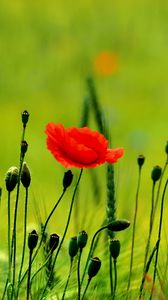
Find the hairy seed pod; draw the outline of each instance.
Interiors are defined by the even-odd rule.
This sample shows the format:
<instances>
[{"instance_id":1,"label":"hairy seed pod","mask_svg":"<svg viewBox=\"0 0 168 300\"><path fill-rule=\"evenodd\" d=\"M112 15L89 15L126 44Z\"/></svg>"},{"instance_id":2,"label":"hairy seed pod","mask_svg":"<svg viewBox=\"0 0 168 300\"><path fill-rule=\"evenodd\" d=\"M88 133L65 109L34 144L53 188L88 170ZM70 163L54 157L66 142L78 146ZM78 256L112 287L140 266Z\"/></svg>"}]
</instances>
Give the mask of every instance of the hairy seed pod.
<instances>
[{"instance_id":1,"label":"hairy seed pod","mask_svg":"<svg viewBox=\"0 0 168 300\"><path fill-rule=\"evenodd\" d=\"M120 219L116 220L108 224L107 223L107 228L112 231L120 231L124 230L130 226L130 222L127 220L123 219Z\"/></svg>"},{"instance_id":2,"label":"hairy seed pod","mask_svg":"<svg viewBox=\"0 0 168 300\"><path fill-rule=\"evenodd\" d=\"M101 261L98 257L94 257L90 259L88 266L88 275L90 279L95 276L96 276L101 266Z\"/></svg>"},{"instance_id":3,"label":"hairy seed pod","mask_svg":"<svg viewBox=\"0 0 168 300\"><path fill-rule=\"evenodd\" d=\"M5 178L6 188L8 192L9 192L13 191L18 181L19 176L19 172L17 167L13 166L11 167L10 167L6 174Z\"/></svg>"},{"instance_id":4,"label":"hairy seed pod","mask_svg":"<svg viewBox=\"0 0 168 300\"><path fill-rule=\"evenodd\" d=\"M33 251L37 244L38 240L38 235L36 231L37 230L33 230L33 231L29 233L28 238L28 246L31 252L32 251Z\"/></svg>"},{"instance_id":5,"label":"hairy seed pod","mask_svg":"<svg viewBox=\"0 0 168 300\"><path fill-rule=\"evenodd\" d=\"M79 248L77 242L77 237L75 236L71 238L69 243L69 247L68 252L69 250L69 256L72 258L76 256Z\"/></svg>"}]
</instances>

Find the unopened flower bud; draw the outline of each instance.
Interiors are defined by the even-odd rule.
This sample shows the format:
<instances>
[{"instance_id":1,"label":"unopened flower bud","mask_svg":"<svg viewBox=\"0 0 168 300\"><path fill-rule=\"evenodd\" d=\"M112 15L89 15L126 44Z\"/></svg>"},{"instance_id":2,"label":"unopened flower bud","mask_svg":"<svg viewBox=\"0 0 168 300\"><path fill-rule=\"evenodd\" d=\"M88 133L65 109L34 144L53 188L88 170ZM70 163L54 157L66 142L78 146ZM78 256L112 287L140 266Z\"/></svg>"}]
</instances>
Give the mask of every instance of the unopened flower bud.
<instances>
[{"instance_id":1,"label":"unopened flower bud","mask_svg":"<svg viewBox=\"0 0 168 300\"><path fill-rule=\"evenodd\" d=\"M128 220L120 219L118 220L112 221L111 223L107 224L107 228L112 231L120 231L124 230L130 226L130 222Z\"/></svg>"},{"instance_id":2,"label":"unopened flower bud","mask_svg":"<svg viewBox=\"0 0 168 300\"><path fill-rule=\"evenodd\" d=\"M162 170L160 166L155 166L152 171L151 176L152 179L154 183L159 180L161 176Z\"/></svg>"},{"instance_id":3,"label":"unopened flower bud","mask_svg":"<svg viewBox=\"0 0 168 300\"><path fill-rule=\"evenodd\" d=\"M71 184L73 179L73 175L71 171L72 170L68 170L68 171L64 173L63 182L63 187L65 191Z\"/></svg>"},{"instance_id":4,"label":"unopened flower bud","mask_svg":"<svg viewBox=\"0 0 168 300\"><path fill-rule=\"evenodd\" d=\"M19 176L19 172L17 167L14 166L10 168L9 169L6 174L5 178L6 188L8 192L9 192L13 191L18 181Z\"/></svg>"},{"instance_id":5,"label":"unopened flower bud","mask_svg":"<svg viewBox=\"0 0 168 300\"><path fill-rule=\"evenodd\" d=\"M70 239L69 246L69 250L68 248L69 252L69 256L72 258L76 256L78 251L77 237L75 237L77 236L73 237Z\"/></svg>"},{"instance_id":6,"label":"unopened flower bud","mask_svg":"<svg viewBox=\"0 0 168 300\"><path fill-rule=\"evenodd\" d=\"M21 116L22 118L22 122L24 127L25 127L27 123L29 118L29 114L27 110L26 110L24 111L23 111Z\"/></svg>"},{"instance_id":7,"label":"unopened flower bud","mask_svg":"<svg viewBox=\"0 0 168 300\"><path fill-rule=\"evenodd\" d=\"M165 151L167 155L168 153L168 140L165 147Z\"/></svg>"},{"instance_id":8,"label":"unopened flower bud","mask_svg":"<svg viewBox=\"0 0 168 300\"><path fill-rule=\"evenodd\" d=\"M111 255L113 258L113 259L117 259L118 255L119 257L120 251L120 242L119 240L114 238L115 239L112 239L111 238L109 247Z\"/></svg>"},{"instance_id":9,"label":"unopened flower bud","mask_svg":"<svg viewBox=\"0 0 168 300\"><path fill-rule=\"evenodd\" d=\"M79 248L81 249L85 247L87 242L88 237L87 233L83 230L84 231L79 232L77 239L77 243Z\"/></svg>"},{"instance_id":10,"label":"unopened flower bud","mask_svg":"<svg viewBox=\"0 0 168 300\"><path fill-rule=\"evenodd\" d=\"M28 167L25 161L23 164L21 175L21 181L24 187L27 188L29 187L31 180L30 172Z\"/></svg>"},{"instance_id":11,"label":"unopened flower bud","mask_svg":"<svg viewBox=\"0 0 168 300\"><path fill-rule=\"evenodd\" d=\"M28 145L26 141L24 139L21 143L21 153L23 157L27 151L28 147Z\"/></svg>"},{"instance_id":12,"label":"unopened flower bud","mask_svg":"<svg viewBox=\"0 0 168 300\"><path fill-rule=\"evenodd\" d=\"M93 257L95 258L91 258L88 265L88 273L89 279L90 279L95 276L96 276L101 266L101 260L97 257Z\"/></svg>"},{"instance_id":13,"label":"unopened flower bud","mask_svg":"<svg viewBox=\"0 0 168 300\"><path fill-rule=\"evenodd\" d=\"M59 236L55 233L53 234L51 234L49 240L49 248L52 253L53 253L53 252L57 247L59 243Z\"/></svg>"},{"instance_id":14,"label":"unopened flower bud","mask_svg":"<svg viewBox=\"0 0 168 300\"><path fill-rule=\"evenodd\" d=\"M140 168L141 168L144 163L145 159L146 158L142 155L139 155L137 159L137 162Z\"/></svg>"},{"instance_id":15,"label":"unopened flower bud","mask_svg":"<svg viewBox=\"0 0 168 300\"><path fill-rule=\"evenodd\" d=\"M37 230L33 230L33 231L29 233L28 238L28 246L31 252L32 251L33 251L37 244L38 240L38 235L36 231Z\"/></svg>"}]
</instances>

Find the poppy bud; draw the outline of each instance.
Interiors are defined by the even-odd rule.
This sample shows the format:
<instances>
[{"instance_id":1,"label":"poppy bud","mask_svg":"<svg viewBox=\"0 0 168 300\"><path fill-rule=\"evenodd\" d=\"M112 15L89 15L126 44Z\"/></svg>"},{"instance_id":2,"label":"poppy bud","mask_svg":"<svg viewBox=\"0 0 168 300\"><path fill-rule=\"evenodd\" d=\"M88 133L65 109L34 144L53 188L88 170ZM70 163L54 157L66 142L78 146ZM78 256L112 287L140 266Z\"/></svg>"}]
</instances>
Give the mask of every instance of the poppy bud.
<instances>
[{"instance_id":1,"label":"poppy bud","mask_svg":"<svg viewBox=\"0 0 168 300\"><path fill-rule=\"evenodd\" d=\"M19 173L18 168L13 166L14 167L9 168L9 169L6 174L5 178L6 186L7 191L9 192L13 191L18 181Z\"/></svg>"},{"instance_id":2,"label":"poppy bud","mask_svg":"<svg viewBox=\"0 0 168 300\"><path fill-rule=\"evenodd\" d=\"M111 238L109 247L111 255L113 258L113 259L117 259L118 255L119 257L120 251L120 242L119 240L114 238L115 239L112 239Z\"/></svg>"},{"instance_id":3,"label":"poppy bud","mask_svg":"<svg viewBox=\"0 0 168 300\"><path fill-rule=\"evenodd\" d=\"M130 226L130 222L128 220L120 219L115 221L114 221L108 224L107 227L109 230L114 231L120 231L124 230Z\"/></svg>"},{"instance_id":4,"label":"poppy bud","mask_svg":"<svg viewBox=\"0 0 168 300\"><path fill-rule=\"evenodd\" d=\"M36 247L38 240L38 235L36 231L37 230L33 230L33 231L29 233L28 238L28 246L31 252L32 251L34 251L32 250Z\"/></svg>"},{"instance_id":5,"label":"poppy bud","mask_svg":"<svg viewBox=\"0 0 168 300\"><path fill-rule=\"evenodd\" d=\"M57 247L59 243L59 236L58 235L54 233L55 234L51 234L49 240L49 248L52 253L53 253L53 252Z\"/></svg>"},{"instance_id":6,"label":"poppy bud","mask_svg":"<svg viewBox=\"0 0 168 300\"><path fill-rule=\"evenodd\" d=\"M30 172L28 167L25 161L23 164L21 175L21 181L24 187L27 188L29 187L31 180Z\"/></svg>"},{"instance_id":7,"label":"poppy bud","mask_svg":"<svg viewBox=\"0 0 168 300\"><path fill-rule=\"evenodd\" d=\"M77 236L73 237L70 239L69 246L69 254L71 258L75 257L77 254L78 250L77 237L75 237Z\"/></svg>"},{"instance_id":8,"label":"poppy bud","mask_svg":"<svg viewBox=\"0 0 168 300\"><path fill-rule=\"evenodd\" d=\"M96 276L101 266L101 260L97 257L93 257L95 258L91 258L88 265L88 273L89 279L90 279L95 276Z\"/></svg>"},{"instance_id":9,"label":"poppy bud","mask_svg":"<svg viewBox=\"0 0 168 300\"><path fill-rule=\"evenodd\" d=\"M65 191L71 184L73 179L73 175L71 171L72 170L68 170L68 171L64 173L63 182L63 187Z\"/></svg>"},{"instance_id":10,"label":"poppy bud","mask_svg":"<svg viewBox=\"0 0 168 300\"><path fill-rule=\"evenodd\" d=\"M167 155L168 153L168 140L165 147L165 151Z\"/></svg>"},{"instance_id":11,"label":"poppy bud","mask_svg":"<svg viewBox=\"0 0 168 300\"><path fill-rule=\"evenodd\" d=\"M21 143L21 153L23 157L27 151L28 145L26 141L24 139Z\"/></svg>"},{"instance_id":12,"label":"poppy bud","mask_svg":"<svg viewBox=\"0 0 168 300\"><path fill-rule=\"evenodd\" d=\"M24 128L27 123L29 118L29 114L27 110L23 111L21 117L22 117L22 121Z\"/></svg>"},{"instance_id":13,"label":"poppy bud","mask_svg":"<svg viewBox=\"0 0 168 300\"><path fill-rule=\"evenodd\" d=\"M87 233L83 230L84 231L79 232L77 239L77 243L79 248L81 249L85 247L87 242L88 237Z\"/></svg>"},{"instance_id":14,"label":"poppy bud","mask_svg":"<svg viewBox=\"0 0 168 300\"><path fill-rule=\"evenodd\" d=\"M140 168L141 168L144 163L145 159L146 158L142 155L139 155L137 159L137 162Z\"/></svg>"},{"instance_id":15,"label":"poppy bud","mask_svg":"<svg viewBox=\"0 0 168 300\"><path fill-rule=\"evenodd\" d=\"M151 176L152 179L154 183L159 180L161 176L162 170L160 166L155 166L152 171Z\"/></svg>"}]
</instances>

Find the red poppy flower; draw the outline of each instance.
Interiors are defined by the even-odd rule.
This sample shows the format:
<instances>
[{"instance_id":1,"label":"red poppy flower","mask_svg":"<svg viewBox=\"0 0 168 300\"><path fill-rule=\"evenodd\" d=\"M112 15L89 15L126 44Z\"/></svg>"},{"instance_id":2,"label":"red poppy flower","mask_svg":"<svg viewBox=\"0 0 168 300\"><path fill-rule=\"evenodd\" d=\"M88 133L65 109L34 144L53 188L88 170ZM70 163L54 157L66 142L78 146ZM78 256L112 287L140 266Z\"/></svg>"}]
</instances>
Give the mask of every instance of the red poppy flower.
<instances>
[{"instance_id":1,"label":"red poppy flower","mask_svg":"<svg viewBox=\"0 0 168 300\"><path fill-rule=\"evenodd\" d=\"M55 124L51 122L46 126L47 142L47 146L50 151L58 162L59 162L65 167L69 168L73 167L82 168L90 168L95 167L102 164L106 162L115 163L119 158L123 156L124 151L123 148L113 149L108 149L108 142L104 136L98 132L92 130L87 127L80 128L72 127L67 129L61 124Z\"/></svg>"}]
</instances>

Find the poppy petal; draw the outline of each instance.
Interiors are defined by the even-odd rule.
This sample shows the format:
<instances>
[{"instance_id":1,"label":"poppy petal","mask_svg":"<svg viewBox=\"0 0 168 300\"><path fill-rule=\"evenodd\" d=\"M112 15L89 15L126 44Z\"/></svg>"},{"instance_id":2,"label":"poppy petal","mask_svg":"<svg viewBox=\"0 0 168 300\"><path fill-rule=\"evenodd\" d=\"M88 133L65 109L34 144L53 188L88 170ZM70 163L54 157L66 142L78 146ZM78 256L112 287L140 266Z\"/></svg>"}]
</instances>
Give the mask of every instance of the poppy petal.
<instances>
[{"instance_id":1,"label":"poppy petal","mask_svg":"<svg viewBox=\"0 0 168 300\"><path fill-rule=\"evenodd\" d=\"M118 159L122 157L124 153L124 149L122 148L118 148L114 149L107 149L106 160L106 162L110 163L114 163L117 162Z\"/></svg>"}]
</instances>

